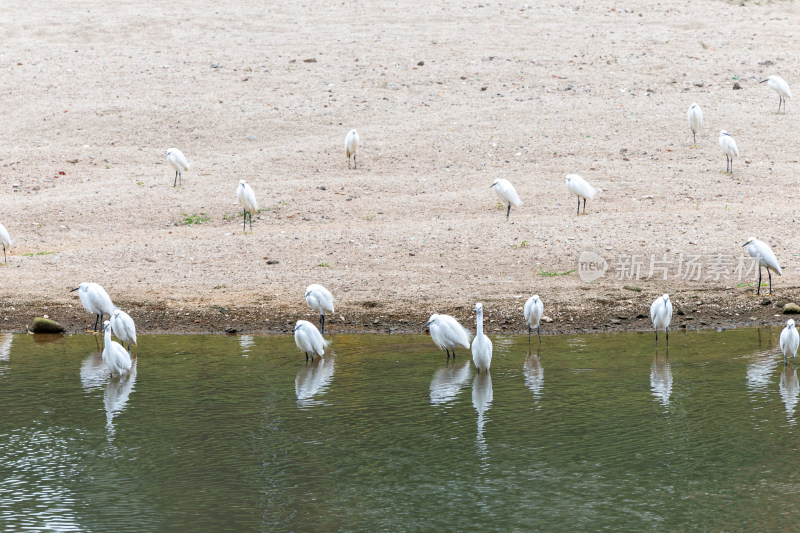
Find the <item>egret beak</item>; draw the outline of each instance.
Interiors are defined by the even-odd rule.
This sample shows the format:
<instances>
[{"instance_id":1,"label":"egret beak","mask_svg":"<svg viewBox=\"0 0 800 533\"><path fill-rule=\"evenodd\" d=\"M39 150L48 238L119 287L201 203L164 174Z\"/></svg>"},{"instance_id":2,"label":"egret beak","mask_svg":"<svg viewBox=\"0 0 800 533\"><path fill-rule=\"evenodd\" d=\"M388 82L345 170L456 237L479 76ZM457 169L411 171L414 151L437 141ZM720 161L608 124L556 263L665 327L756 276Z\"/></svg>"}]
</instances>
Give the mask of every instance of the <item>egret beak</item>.
<instances>
[{"instance_id":1,"label":"egret beak","mask_svg":"<svg viewBox=\"0 0 800 533\"><path fill-rule=\"evenodd\" d=\"M309 292L306 292L305 297L307 298L311 293L311 291L307 291Z\"/></svg>"},{"instance_id":2,"label":"egret beak","mask_svg":"<svg viewBox=\"0 0 800 533\"><path fill-rule=\"evenodd\" d=\"M748 245L749 243L749 241L745 243L741 246L743 247Z\"/></svg>"},{"instance_id":3,"label":"egret beak","mask_svg":"<svg viewBox=\"0 0 800 533\"><path fill-rule=\"evenodd\" d=\"M430 326L433 322L434 321L430 321L426 323L423 327L423 331Z\"/></svg>"},{"instance_id":4,"label":"egret beak","mask_svg":"<svg viewBox=\"0 0 800 533\"><path fill-rule=\"evenodd\" d=\"M294 332L295 332L303 326L296 326L293 331Z\"/></svg>"},{"instance_id":5,"label":"egret beak","mask_svg":"<svg viewBox=\"0 0 800 533\"><path fill-rule=\"evenodd\" d=\"M496 184L497 183L493 183L489 188L493 188Z\"/></svg>"},{"instance_id":6,"label":"egret beak","mask_svg":"<svg viewBox=\"0 0 800 533\"><path fill-rule=\"evenodd\" d=\"M80 287L76 287L76 288L70 290L69 292L73 292L77 290L79 290Z\"/></svg>"},{"instance_id":7,"label":"egret beak","mask_svg":"<svg viewBox=\"0 0 800 533\"><path fill-rule=\"evenodd\" d=\"M768 79L766 79L759 82L760 83L764 83L768 81Z\"/></svg>"}]
</instances>

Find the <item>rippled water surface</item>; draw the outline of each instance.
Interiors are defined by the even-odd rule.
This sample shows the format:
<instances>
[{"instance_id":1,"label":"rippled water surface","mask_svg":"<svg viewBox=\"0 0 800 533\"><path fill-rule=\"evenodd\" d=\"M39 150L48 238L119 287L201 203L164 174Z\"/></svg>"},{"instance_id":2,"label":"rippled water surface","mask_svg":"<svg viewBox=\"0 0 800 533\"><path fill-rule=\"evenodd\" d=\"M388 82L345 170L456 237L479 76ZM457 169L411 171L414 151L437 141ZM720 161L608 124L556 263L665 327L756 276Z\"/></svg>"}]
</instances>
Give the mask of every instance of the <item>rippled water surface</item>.
<instances>
[{"instance_id":1,"label":"rippled water surface","mask_svg":"<svg viewBox=\"0 0 800 533\"><path fill-rule=\"evenodd\" d=\"M792 365L785 369L777 345L780 329L672 334L670 351L654 351L652 334L545 336L538 356L529 354L527 337L493 337L495 351L491 375L477 375L465 349L450 366L426 336L335 336L327 358L308 366L290 337L142 336L133 375L123 380L108 378L94 336L81 335L47 343L31 336L0 334L0 524L2 531L312 531L526 530L553 531L794 530L800 515L797 405L800 386Z\"/></svg>"}]
</instances>

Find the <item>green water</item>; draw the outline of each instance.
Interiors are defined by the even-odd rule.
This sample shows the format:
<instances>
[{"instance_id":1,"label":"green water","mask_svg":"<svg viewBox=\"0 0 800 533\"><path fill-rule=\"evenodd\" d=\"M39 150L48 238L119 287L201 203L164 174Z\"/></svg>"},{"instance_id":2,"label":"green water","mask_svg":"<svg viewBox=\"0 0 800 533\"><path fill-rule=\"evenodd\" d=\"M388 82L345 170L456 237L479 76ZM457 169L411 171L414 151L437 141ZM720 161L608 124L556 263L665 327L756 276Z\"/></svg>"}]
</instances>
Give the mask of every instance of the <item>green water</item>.
<instances>
[{"instance_id":1,"label":"green water","mask_svg":"<svg viewBox=\"0 0 800 533\"><path fill-rule=\"evenodd\" d=\"M668 357L662 349L656 358L652 334L545 336L538 357L527 357L527 337L495 337L491 376L477 376L464 349L452 369L426 336L333 336L329 358L308 367L290 337L141 336L135 374L128 380L108 380L93 336L73 336L54 343L38 343L32 335L0 335L0 525L3 531L418 531L422 530L617 531L747 531L796 530L800 515L797 404L800 387L791 363L786 373L777 344L780 329L672 334Z\"/></svg>"}]
</instances>

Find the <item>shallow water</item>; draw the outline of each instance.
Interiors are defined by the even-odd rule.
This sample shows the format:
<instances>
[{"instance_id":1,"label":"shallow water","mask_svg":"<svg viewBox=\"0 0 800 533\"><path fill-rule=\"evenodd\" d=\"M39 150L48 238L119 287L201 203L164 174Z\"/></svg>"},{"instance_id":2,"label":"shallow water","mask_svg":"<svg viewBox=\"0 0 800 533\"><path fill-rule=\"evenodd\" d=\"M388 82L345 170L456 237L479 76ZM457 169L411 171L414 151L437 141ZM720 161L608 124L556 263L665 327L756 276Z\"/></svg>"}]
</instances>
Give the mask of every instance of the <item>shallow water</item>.
<instances>
[{"instance_id":1,"label":"shallow water","mask_svg":"<svg viewBox=\"0 0 800 533\"><path fill-rule=\"evenodd\" d=\"M328 358L308 366L290 337L141 336L135 371L128 380L108 379L94 336L72 336L55 343L39 343L34 336L0 334L0 525L4 531L38 530L71 531L475 530L480 529L563 531L610 529L630 531L794 529L800 509L797 410L800 385L791 363L786 372L777 345L780 329L672 333L669 353L654 350L652 334L545 336L538 356L528 356L528 337L493 337L495 352L490 376L476 374L464 349L452 367L426 336L334 336Z\"/></svg>"}]
</instances>

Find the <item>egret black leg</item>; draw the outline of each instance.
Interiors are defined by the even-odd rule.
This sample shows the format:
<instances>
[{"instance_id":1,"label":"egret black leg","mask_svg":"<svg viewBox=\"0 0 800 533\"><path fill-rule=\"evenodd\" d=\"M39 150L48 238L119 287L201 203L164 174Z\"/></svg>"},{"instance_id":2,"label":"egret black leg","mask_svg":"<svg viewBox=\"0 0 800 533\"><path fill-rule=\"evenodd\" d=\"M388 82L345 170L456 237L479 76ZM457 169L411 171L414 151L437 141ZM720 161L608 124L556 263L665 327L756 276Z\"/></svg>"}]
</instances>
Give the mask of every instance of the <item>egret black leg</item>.
<instances>
[{"instance_id":1,"label":"egret black leg","mask_svg":"<svg viewBox=\"0 0 800 533\"><path fill-rule=\"evenodd\" d=\"M247 211L243 209L243 232L247 231L246 230Z\"/></svg>"},{"instance_id":2,"label":"egret black leg","mask_svg":"<svg viewBox=\"0 0 800 533\"><path fill-rule=\"evenodd\" d=\"M532 329L530 325L529 326L529 345L531 341L531 329Z\"/></svg>"},{"instance_id":3,"label":"egret black leg","mask_svg":"<svg viewBox=\"0 0 800 533\"><path fill-rule=\"evenodd\" d=\"M771 272L769 268L768 268L769 286L769 292L770 296L772 294L771 285Z\"/></svg>"},{"instance_id":4,"label":"egret black leg","mask_svg":"<svg viewBox=\"0 0 800 533\"><path fill-rule=\"evenodd\" d=\"M760 288L762 276L761 267L760 263L759 266L759 275L757 289L757 295L760 295Z\"/></svg>"},{"instance_id":5,"label":"egret black leg","mask_svg":"<svg viewBox=\"0 0 800 533\"><path fill-rule=\"evenodd\" d=\"M4 262L7 264L6 252L5 245L3 245L4 258Z\"/></svg>"},{"instance_id":6,"label":"egret black leg","mask_svg":"<svg viewBox=\"0 0 800 533\"><path fill-rule=\"evenodd\" d=\"M249 215L250 228L252 232L252 212L250 212Z\"/></svg>"},{"instance_id":7,"label":"egret black leg","mask_svg":"<svg viewBox=\"0 0 800 533\"><path fill-rule=\"evenodd\" d=\"M320 320L321 334L324 334L324 315L322 312L320 315Z\"/></svg>"},{"instance_id":8,"label":"egret black leg","mask_svg":"<svg viewBox=\"0 0 800 533\"><path fill-rule=\"evenodd\" d=\"M587 198L584 198L583 201L583 212L585 215L586 199Z\"/></svg>"},{"instance_id":9,"label":"egret black leg","mask_svg":"<svg viewBox=\"0 0 800 533\"><path fill-rule=\"evenodd\" d=\"M352 168L351 167L350 157L348 154L348 169Z\"/></svg>"},{"instance_id":10,"label":"egret black leg","mask_svg":"<svg viewBox=\"0 0 800 533\"><path fill-rule=\"evenodd\" d=\"M509 218L510 214L511 207L511 203L508 204L507 215L507 219Z\"/></svg>"},{"instance_id":11,"label":"egret black leg","mask_svg":"<svg viewBox=\"0 0 800 533\"><path fill-rule=\"evenodd\" d=\"M537 326L537 334L540 345L541 343L540 326Z\"/></svg>"},{"instance_id":12,"label":"egret black leg","mask_svg":"<svg viewBox=\"0 0 800 533\"><path fill-rule=\"evenodd\" d=\"M100 317L100 324L101 328L100 332L104 332L105 330L104 319L104 315L102 311L101 310Z\"/></svg>"},{"instance_id":13,"label":"egret black leg","mask_svg":"<svg viewBox=\"0 0 800 533\"><path fill-rule=\"evenodd\" d=\"M308 352L305 352L306 357L306 361L307 363L309 359Z\"/></svg>"},{"instance_id":14,"label":"egret black leg","mask_svg":"<svg viewBox=\"0 0 800 533\"><path fill-rule=\"evenodd\" d=\"M579 196L578 199L578 207L577 214L580 215L580 210L581 200Z\"/></svg>"},{"instance_id":15,"label":"egret black leg","mask_svg":"<svg viewBox=\"0 0 800 533\"><path fill-rule=\"evenodd\" d=\"M177 184L178 174L178 171L176 171L175 178L173 186L174 188Z\"/></svg>"},{"instance_id":16,"label":"egret black leg","mask_svg":"<svg viewBox=\"0 0 800 533\"><path fill-rule=\"evenodd\" d=\"M356 157L357 157L354 153L353 157L354 169L357 169L357 162Z\"/></svg>"},{"instance_id":17,"label":"egret black leg","mask_svg":"<svg viewBox=\"0 0 800 533\"><path fill-rule=\"evenodd\" d=\"M655 346L657 347L658 340L657 333L657 329L656 327L655 334Z\"/></svg>"},{"instance_id":18,"label":"egret black leg","mask_svg":"<svg viewBox=\"0 0 800 533\"><path fill-rule=\"evenodd\" d=\"M696 146L696 134L693 129L693 137L694 143Z\"/></svg>"},{"instance_id":19,"label":"egret black leg","mask_svg":"<svg viewBox=\"0 0 800 533\"><path fill-rule=\"evenodd\" d=\"M453 359L455 360L455 352L454 348L455 347L451 348L452 354Z\"/></svg>"},{"instance_id":20,"label":"egret black leg","mask_svg":"<svg viewBox=\"0 0 800 533\"><path fill-rule=\"evenodd\" d=\"M93 331L97 331L98 327L98 324L99 316L100 315L96 314L96 320L94 324Z\"/></svg>"},{"instance_id":21,"label":"egret black leg","mask_svg":"<svg viewBox=\"0 0 800 533\"><path fill-rule=\"evenodd\" d=\"M450 357L450 353L448 348L446 348L446 353L447 359L448 361Z\"/></svg>"},{"instance_id":22,"label":"egret black leg","mask_svg":"<svg viewBox=\"0 0 800 533\"><path fill-rule=\"evenodd\" d=\"M667 348L668 346L668 326L666 329L665 327L666 342Z\"/></svg>"}]
</instances>

